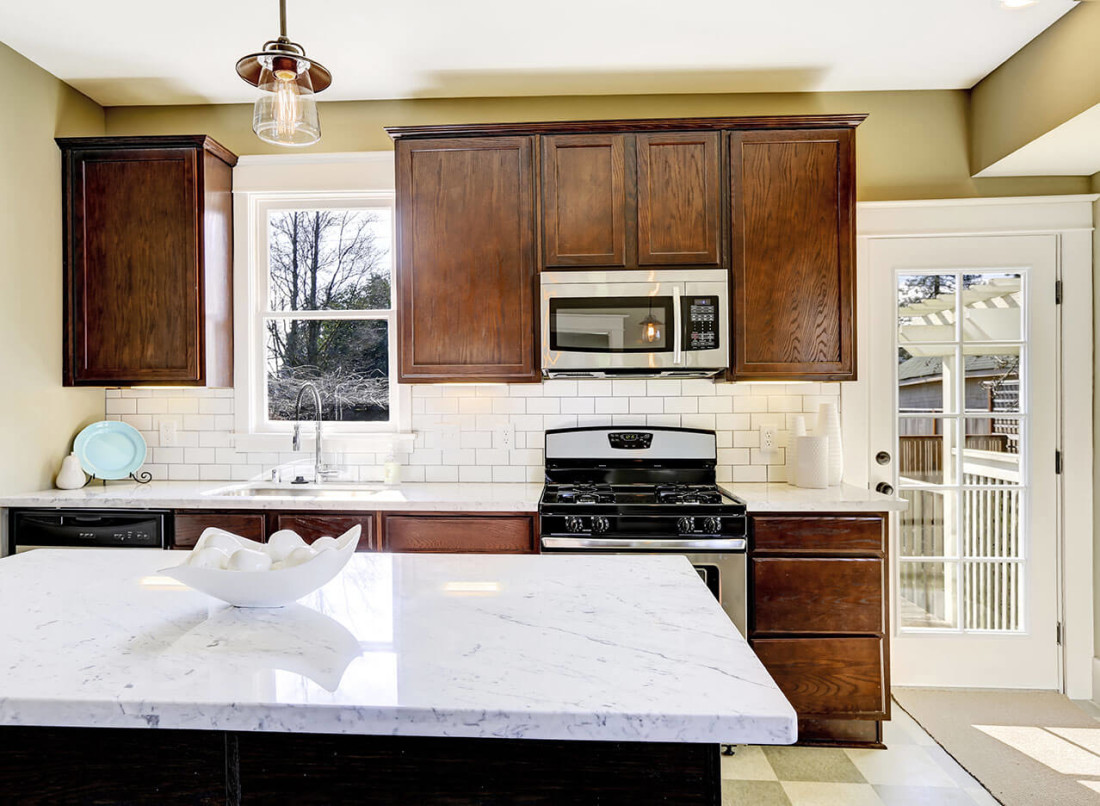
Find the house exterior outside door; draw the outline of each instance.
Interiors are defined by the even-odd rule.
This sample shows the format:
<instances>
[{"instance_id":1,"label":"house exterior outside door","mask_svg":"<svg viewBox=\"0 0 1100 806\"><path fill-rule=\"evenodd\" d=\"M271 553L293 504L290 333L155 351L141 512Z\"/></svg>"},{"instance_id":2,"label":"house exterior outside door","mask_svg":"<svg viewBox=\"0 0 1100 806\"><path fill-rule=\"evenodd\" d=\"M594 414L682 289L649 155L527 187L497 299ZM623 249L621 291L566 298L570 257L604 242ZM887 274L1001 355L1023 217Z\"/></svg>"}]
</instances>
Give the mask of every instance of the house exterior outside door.
<instances>
[{"instance_id":1,"label":"house exterior outside door","mask_svg":"<svg viewBox=\"0 0 1100 806\"><path fill-rule=\"evenodd\" d=\"M1091 422L1068 430L1063 393L1063 317L1055 295L1066 258L1065 232L991 233L976 230L869 238L860 245L869 313L864 325L873 334L866 347L869 434L866 447L871 458L885 450L891 459L882 465L872 461L868 482L887 481L910 506L892 522L892 675L895 685L1066 689L1067 679L1062 642L1069 620L1064 596L1066 567L1064 487L1057 465L1065 433L1075 433L1074 459L1091 472ZM1074 578L1088 586L1088 609L1074 605L1074 625L1091 661L1091 579ZM1091 378L1091 317L1086 315L1087 329L1074 331L1086 350L1075 344L1070 352L1086 364L1075 369ZM1088 513L1089 535L1072 550L1091 554L1091 479L1078 487ZM1070 407L1078 419L1091 407L1087 398ZM1077 687L1092 686L1085 669L1076 669ZM1074 384L1070 394L1078 398L1086 389ZM1084 294L1092 301L1086 274Z\"/></svg>"}]
</instances>

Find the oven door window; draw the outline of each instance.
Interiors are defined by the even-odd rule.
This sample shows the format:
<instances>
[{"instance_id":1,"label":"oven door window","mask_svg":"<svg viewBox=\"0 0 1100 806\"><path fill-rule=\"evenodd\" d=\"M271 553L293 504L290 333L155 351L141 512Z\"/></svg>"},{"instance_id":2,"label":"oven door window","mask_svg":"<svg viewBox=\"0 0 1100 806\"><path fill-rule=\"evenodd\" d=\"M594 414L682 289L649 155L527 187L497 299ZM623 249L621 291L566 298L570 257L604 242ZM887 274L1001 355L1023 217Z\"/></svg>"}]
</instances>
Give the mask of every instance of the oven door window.
<instances>
[{"instance_id":1,"label":"oven door window","mask_svg":"<svg viewBox=\"0 0 1100 806\"><path fill-rule=\"evenodd\" d=\"M549 318L550 349L565 352L609 353L656 353L672 351L674 318L672 296L642 297L552 298L549 303Z\"/></svg>"}]
</instances>

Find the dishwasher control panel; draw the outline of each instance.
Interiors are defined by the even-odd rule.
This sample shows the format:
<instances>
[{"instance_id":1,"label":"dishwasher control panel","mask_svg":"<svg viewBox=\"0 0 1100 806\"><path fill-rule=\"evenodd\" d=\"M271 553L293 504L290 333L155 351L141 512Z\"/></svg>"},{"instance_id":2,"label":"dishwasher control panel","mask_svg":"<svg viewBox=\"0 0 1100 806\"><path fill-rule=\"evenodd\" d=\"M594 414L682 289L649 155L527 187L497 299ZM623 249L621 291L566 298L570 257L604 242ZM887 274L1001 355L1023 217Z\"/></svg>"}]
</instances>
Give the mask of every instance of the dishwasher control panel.
<instances>
[{"instance_id":1,"label":"dishwasher control panel","mask_svg":"<svg viewBox=\"0 0 1100 806\"><path fill-rule=\"evenodd\" d=\"M33 509L14 509L10 511L9 532L9 554L32 548L165 548L168 544L171 512L159 510Z\"/></svg>"}]
</instances>

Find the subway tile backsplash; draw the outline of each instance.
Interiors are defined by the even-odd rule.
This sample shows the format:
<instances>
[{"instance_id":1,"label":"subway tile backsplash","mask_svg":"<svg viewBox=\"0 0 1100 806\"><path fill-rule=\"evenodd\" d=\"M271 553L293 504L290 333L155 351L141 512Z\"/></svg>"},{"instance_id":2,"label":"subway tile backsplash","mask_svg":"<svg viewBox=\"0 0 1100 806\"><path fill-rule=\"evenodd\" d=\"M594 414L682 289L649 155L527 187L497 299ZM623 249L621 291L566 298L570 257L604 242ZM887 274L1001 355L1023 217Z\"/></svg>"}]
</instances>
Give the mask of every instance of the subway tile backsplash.
<instances>
[{"instance_id":1,"label":"subway tile backsplash","mask_svg":"<svg viewBox=\"0 0 1100 806\"><path fill-rule=\"evenodd\" d=\"M793 417L803 415L812 430L821 402L839 403L840 385L829 383L769 384L716 384L706 380L553 380L538 384L488 385L413 385L411 391L413 446L397 452L403 482L542 482L544 430L586 425L675 426L715 429L718 436L718 481L756 482L785 480L784 448L768 453L759 450L761 425L776 427L779 446L784 446ZM279 451L240 451L234 446L234 390L182 389L107 389L105 405L107 419L123 420L141 431L151 448L145 468L158 480L268 480L274 467L287 469L296 464L311 467L311 455L291 452L289 436ZM386 454L344 451L326 454L326 460L343 468L349 480L380 481ZM161 445L162 425L175 429L174 445Z\"/></svg>"}]
</instances>

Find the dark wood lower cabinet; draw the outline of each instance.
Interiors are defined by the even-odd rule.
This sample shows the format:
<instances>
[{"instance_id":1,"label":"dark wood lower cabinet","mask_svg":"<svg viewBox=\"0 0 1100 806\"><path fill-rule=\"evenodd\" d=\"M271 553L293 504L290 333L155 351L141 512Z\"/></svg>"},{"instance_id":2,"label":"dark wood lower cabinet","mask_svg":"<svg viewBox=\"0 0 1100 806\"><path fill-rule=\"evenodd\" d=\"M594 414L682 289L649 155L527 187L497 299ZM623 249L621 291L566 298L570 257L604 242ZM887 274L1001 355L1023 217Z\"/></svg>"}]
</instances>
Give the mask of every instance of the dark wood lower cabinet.
<instances>
[{"instance_id":1,"label":"dark wood lower cabinet","mask_svg":"<svg viewBox=\"0 0 1100 806\"><path fill-rule=\"evenodd\" d=\"M881 719L887 715L883 675L884 664L882 639L870 637L843 638L753 639L750 644L800 716L834 717L839 716Z\"/></svg>"},{"instance_id":2,"label":"dark wood lower cabinet","mask_svg":"<svg viewBox=\"0 0 1100 806\"><path fill-rule=\"evenodd\" d=\"M174 512L175 528L171 548L189 550L193 548L205 528L218 527L250 539L262 542L279 529L292 529L310 543L323 536L338 536L357 524L363 528L357 551L472 553L537 553L537 514L521 512L494 513L476 512L409 512L369 511L364 512L292 511L235 511L188 510Z\"/></svg>"},{"instance_id":3,"label":"dark wood lower cabinet","mask_svg":"<svg viewBox=\"0 0 1100 806\"><path fill-rule=\"evenodd\" d=\"M272 531L286 529L292 530L298 534L308 543L312 543L319 538L325 536L337 537L357 525L363 527L356 551L370 551L377 548L374 533L375 516L361 513L342 515L323 513L279 513L274 516L274 527Z\"/></svg>"},{"instance_id":4,"label":"dark wood lower cabinet","mask_svg":"<svg viewBox=\"0 0 1100 806\"><path fill-rule=\"evenodd\" d=\"M751 518L749 559L750 645L799 714L799 744L882 746L881 722L890 716L886 515L877 513L866 515L762 515Z\"/></svg>"},{"instance_id":5,"label":"dark wood lower cabinet","mask_svg":"<svg viewBox=\"0 0 1100 806\"><path fill-rule=\"evenodd\" d=\"M691 744L402 737L207 731L203 730L1 727L0 732L0 773L6 802L24 804L318 804L489 806L637 806L644 803L677 806L721 806L719 745Z\"/></svg>"},{"instance_id":6,"label":"dark wood lower cabinet","mask_svg":"<svg viewBox=\"0 0 1100 806\"><path fill-rule=\"evenodd\" d=\"M177 511L174 517L174 532L171 548L175 549L192 550L204 530L209 527L221 528L248 539L263 542L265 538L265 515L260 513L223 512L203 510L181 512Z\"/></svg>"},{"instance_id":7,"label":"dark wood lower cabinet","mask_svg":"<svg viewBox=\"0 0 1100 806\"><path fill-rule=\"evenodd\" d=\"M438 513L398 514L382 513L382 550L396 552L497 553L536 553L536 538L535 515L520 513L498 514L442 514Z\"/></svg>"}]
</instances>

